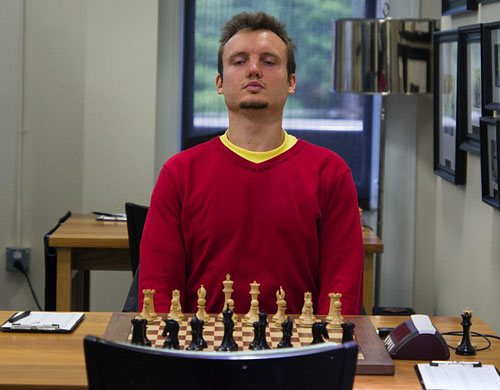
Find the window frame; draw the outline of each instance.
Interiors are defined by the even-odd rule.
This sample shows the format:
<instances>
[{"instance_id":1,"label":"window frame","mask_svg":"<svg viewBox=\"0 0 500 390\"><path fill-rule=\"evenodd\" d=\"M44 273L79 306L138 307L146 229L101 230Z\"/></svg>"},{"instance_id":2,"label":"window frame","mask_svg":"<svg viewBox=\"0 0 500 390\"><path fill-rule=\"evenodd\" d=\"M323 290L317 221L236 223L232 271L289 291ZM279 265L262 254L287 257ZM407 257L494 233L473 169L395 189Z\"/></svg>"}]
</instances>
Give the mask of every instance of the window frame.
<instances>
[{"instance_id":1,"label":"window frame","mask_svg":"<svg viewBox=\"0 0 500 390\"><path fill-rule=\"evenodd\" d=\"M195 75L195 33L196 7L196 0L184 0L184 23L183 62L181 133L181 150L187 149L224 133L226 129L222 128L216 130L211 127L194 127L194 97ZM349 138L354 137L353 133L361 133L368 142L364 148L363 156L370 162L363 164L366 179L356 182L359 206L366 210L372 209L374 204L373 197L377 196L376 191L373 187L373 180L379 180L373 177L372 163L377 163L372 161L374 140L373 133L375 127L373 123L374 97L370 95L362 95L364 100L363 109L363 131L355 132L347 130L331 131L337 137L342 137L343 133ZM311 140L316 134L328 132L323 130L287 129L288 133L312 143L322 145ZM365 9L365 17L375 17L376 7L376 1L366 0ZM338 154L342 156L341 151L334 151Z\"/></svg>"}]
</instances>

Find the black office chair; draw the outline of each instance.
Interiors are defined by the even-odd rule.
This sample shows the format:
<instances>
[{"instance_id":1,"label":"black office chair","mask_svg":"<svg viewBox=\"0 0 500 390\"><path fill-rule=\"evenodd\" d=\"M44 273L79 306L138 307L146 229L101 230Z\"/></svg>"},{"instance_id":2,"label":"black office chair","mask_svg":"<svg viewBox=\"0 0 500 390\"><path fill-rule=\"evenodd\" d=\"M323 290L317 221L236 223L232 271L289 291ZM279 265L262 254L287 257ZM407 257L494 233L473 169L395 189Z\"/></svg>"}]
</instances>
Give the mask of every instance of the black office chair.
<instances>
[{"instance_id":1,"label":"black office chair","mask_svg":"<svg viewBox=\"0 0 500 390\"><path fill-rule=\"evenodd\" d=\"M133 276L133 280L131 285L122 311L127 312L138 312L138 292L139 270L140 248L140 243L147 214L149 207L127 202L125 205L125 210L127 218L127 226L129 242L131 264L131 268Z\"/></svg>"},{"instance_id":2,"label":"black office chair","mask_svg":"<svg viewBox=\"0 0 500 390\"><path fill-rule=\"evenodd\" d=\"M316 389L345 390L352 389L354 379L358 349L357 343L353 342L337 345L330 343L319 344L312 346L261 351L225 352L208 352L182 351L150 348L109 341L92 336L85 336L84 345L89 390L112 389L179 389L188 390L211 389L280 389L293 390Z\"/></svg>"}]
</instances>

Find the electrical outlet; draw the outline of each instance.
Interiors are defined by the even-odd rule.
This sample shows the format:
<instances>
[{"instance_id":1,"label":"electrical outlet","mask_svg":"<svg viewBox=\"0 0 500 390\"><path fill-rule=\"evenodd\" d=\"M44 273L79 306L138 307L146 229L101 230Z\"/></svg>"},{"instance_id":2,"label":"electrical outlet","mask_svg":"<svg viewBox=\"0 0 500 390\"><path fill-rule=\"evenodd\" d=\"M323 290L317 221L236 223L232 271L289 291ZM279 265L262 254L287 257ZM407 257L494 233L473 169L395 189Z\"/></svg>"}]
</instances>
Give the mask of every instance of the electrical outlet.
<instances>
[{"instance_id":1,"label":"electrical outlet","mask_svg":"<svg viewBox=\"0 0 500 390\"><path fill-rule=\"evenodd\" d=\"M27 271L29 267L30 248L22 247L6 247L6 269L9 271L18 271L18 269L14 267L14 262L19 260L24 270Z\"/></svg>"}]
</instances>

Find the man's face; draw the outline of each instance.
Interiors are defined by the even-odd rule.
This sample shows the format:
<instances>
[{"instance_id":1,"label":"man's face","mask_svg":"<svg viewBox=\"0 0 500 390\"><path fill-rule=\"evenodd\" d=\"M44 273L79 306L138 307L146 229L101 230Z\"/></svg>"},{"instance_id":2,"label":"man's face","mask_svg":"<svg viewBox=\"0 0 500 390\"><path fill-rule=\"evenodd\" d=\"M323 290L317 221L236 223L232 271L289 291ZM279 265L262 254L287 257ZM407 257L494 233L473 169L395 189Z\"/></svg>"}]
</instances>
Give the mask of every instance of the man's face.
<instances>
[{"instance_id":1,"label":"man's face","mask_svg":"<svg viewBox=\"0 0 500 390\"><path fill-rule=\"evenodd\" d=\"M223 65L223 77L218 73L216 80L216 84L219 94L224 94L227 107L231 111L263 109L277 110L282 111L288 95L294 93L296 81L295 74L287 75L287 56L285 43L273 32L266 30L258 30L254 31L242 30L229 39L224 48L222 57Z\"/></svg>"}]
</instances>

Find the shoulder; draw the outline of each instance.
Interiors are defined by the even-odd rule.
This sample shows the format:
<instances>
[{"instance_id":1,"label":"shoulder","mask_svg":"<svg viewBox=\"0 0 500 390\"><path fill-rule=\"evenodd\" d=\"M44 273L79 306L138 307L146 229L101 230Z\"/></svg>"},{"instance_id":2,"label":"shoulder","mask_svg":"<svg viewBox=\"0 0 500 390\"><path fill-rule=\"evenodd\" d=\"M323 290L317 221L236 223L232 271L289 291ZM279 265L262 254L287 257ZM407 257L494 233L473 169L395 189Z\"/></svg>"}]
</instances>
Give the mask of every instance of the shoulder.
<instances>
[{"instance_id":1,"label":"shoulder","mask_svg":"<svg viewBox=\"0 0 500 390\"><path fill-rule=\"evenodd\" d=\"M215 152L216 146L215 148L216 143L221 143L217 136L212 139L208 141L202 143L180 152L176 154L170 158L165 162L163 166L164 170L172 171L176 171L179 169L184 169L195 164L214 158L216 154Z\"/></svg>"},{"instance_id":2,"label":"shoulder","mask_svg":"<svg viewBox=\"0 0 500 390\"><path fill-rule=\"evenodd\" d=\"M333 151L324 147L313 144L301 139L298 141L303 144L301 152L301 161L308 163L316 167L320 173L323 172L334 173L341 175L350 170L349 167L342 157Z\"/></svg>"}]
</instances>

